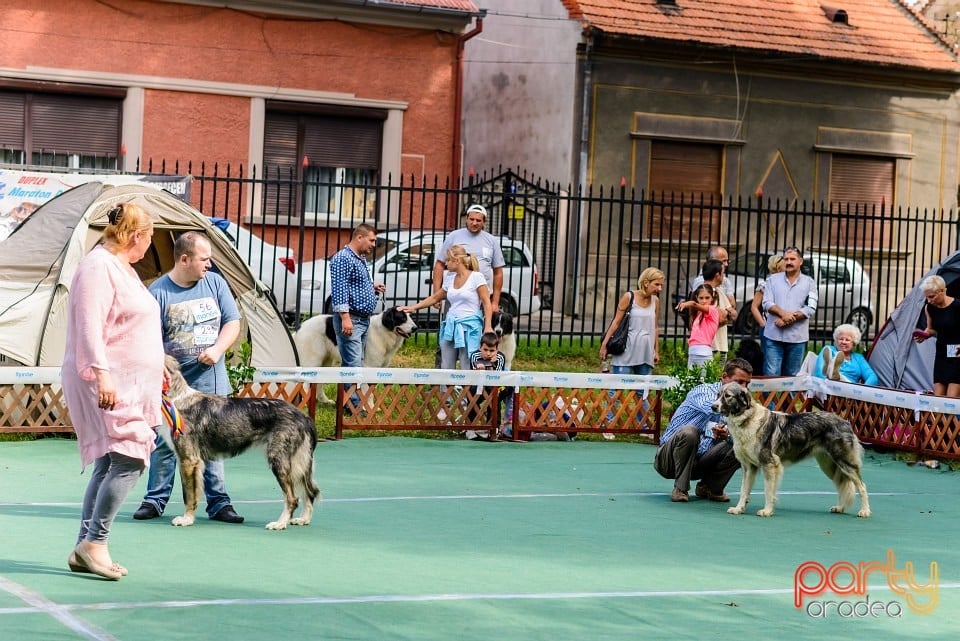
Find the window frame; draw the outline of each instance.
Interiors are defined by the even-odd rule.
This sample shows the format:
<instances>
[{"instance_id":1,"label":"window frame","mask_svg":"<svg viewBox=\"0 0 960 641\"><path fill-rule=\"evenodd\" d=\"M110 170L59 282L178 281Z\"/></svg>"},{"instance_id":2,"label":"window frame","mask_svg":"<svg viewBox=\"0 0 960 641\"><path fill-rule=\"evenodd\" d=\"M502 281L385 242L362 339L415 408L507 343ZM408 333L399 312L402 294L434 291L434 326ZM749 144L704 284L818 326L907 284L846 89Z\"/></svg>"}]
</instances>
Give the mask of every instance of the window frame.
<instances>
[{"instance_id":1,"label":"window frame","mask_svg":"<svg viewBox=\"0 0 960 641\"><path fill-rule=\"evenodd\" d=\"M32 167L41 166L75 169L115 170L122 169L122 130L126 89L80 85L64 85L41 82L5 80L0 83L0 130L20 129L21 136L12 138L15 146L6 145L0 157L4 163ZM63 152L37 141L61 143Z\"/></svg>"},{"instance_id":2,"label":"window frame","mask_svg":"<svg viewBox=\"0 0 960 641\"><path fill-rule=\"evenodd\" d=\"M263 145L263 176L266 181L261 198L261 216L278 224L299 224L302 216L304 222L332 227L350 228L362 222L372 222L378 205L377 199L384 149L384 128L389 111L382 109L334 105L267 101L264 116ZM331 151L326 144L330 139L339 150Z\"/></svg>"}]
</instances>

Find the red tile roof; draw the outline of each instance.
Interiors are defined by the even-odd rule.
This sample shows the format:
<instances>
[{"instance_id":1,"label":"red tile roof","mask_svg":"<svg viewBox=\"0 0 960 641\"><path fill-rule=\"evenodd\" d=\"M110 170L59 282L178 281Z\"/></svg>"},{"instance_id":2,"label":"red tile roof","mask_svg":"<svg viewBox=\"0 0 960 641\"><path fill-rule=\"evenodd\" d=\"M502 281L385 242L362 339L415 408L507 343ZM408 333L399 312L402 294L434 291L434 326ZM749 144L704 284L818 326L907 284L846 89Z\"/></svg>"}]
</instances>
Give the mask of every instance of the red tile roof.
<instances>
[{"instance_id":1,"label":"red tile roof","mask_svg":"<svg viewBox=\"0 0 960 641\"><path fill-rule=\"evenodd\" d=\"M472 13L479 13L477 6L470 0L379 0L380 4L402 6L406 5L437 9L442 9L467 12Z\"/></svg>"},{"instance_id":2,"label":"red tile roof","mask_svg":"<svg viewBox=\"0 0 960 641\"><path fill-rule=\"evenodd\" d=\"M609 34L703 44L793 56L840 59L874 64L944 71L960 71L957 54L912 11L897 0L676 0L676 7L650 0L564 0L571 18L581 19L584 25ZM832 23L825 14L821 4L846 11L849 24Z\"/></svg>"}]
</instances>

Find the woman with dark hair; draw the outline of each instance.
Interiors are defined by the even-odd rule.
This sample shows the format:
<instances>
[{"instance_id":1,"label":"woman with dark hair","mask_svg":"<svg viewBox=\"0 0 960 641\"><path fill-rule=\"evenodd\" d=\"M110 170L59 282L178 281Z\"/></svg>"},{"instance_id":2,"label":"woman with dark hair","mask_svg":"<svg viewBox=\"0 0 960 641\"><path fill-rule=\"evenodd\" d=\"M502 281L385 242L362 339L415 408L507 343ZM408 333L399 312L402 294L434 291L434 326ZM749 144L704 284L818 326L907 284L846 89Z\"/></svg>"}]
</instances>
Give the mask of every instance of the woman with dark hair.
<instances>
[{"instance_id":1,"label":"woman with dark hair","mask_svg":"<svg viewBox=\"0 0 960 641\"><path fill-rule=\"evenodd\" d=\"M92 573L111 580L119 580L128 570L113 561L107 546L112 524L122 504L148 463L161 417L161 393L165 376L159 305L140 280L132 265L141 260L152 243L153 221L144 209L130 202L111 208L102 242L81 261L72 281L68 303L66 346L62 368L62 388L75 429L83 467L94 464L83 500L79 536L67 563L71 571Z\"/></svg>"}]
</instances>

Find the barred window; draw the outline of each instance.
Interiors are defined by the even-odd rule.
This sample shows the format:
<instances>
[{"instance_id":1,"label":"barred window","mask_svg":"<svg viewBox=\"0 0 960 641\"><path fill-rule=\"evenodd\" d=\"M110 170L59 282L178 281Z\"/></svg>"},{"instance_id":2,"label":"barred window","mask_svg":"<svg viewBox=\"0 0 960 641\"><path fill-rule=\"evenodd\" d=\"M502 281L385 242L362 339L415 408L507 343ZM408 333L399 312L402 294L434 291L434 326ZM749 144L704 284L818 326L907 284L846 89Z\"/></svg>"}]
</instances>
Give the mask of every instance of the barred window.
<instances>
[{"instance_id":1,"label":"barred window","mask_svg":"<svg viewBox=\"0 0 960 641\"><path fill-rule=\"evenodd\" d=\"M651 144L649 171L649 185L650 197L653 202L648 219L648 236L655 238L720 240L720 208L722 195L723 145L653 140Z\"/></svg>"},{"instance_id":2,"label":"barred window","mask_svg":"<svg viewBox=\"0 0 960 641\"><path fill-rule=\"evenodd\" d=\"M896 158L835 153L831 155L829 198L831 213L843 215L838 218L831 218L830 239L836 239L838 246L870 248L891 244L889 221L881 218L881 208L885 206L887 215L893 206L896 175Z\"/></svg>"},{"instance_id":3,"label":"barred window","mask_svg":"<svg viewBox=\"0 0 960 641\"><path fill-rule=\"evenodd\" d=\"M301 212L312 218L325 216L331 221L342 221L349 224L372 218L375 210L375 186L378 182L382 150L382 127L387 114L383 110L282 103L268 103L265 124L264 157L264 176L267 180L263 212L267 215L289 220L298 220Z\"/></svg>"},{"instance_id":4,"label":"barred window","mask_svg":"<svg viewBox=\"0 0 960 641\"><path fill-rule=\"evenodd\" d=\"M115 95L98 96L0 89L0 163L71 168L115 170L119 168L122 106L122 91L111 90L104 91Z\"/></svg>"}]
</instances>

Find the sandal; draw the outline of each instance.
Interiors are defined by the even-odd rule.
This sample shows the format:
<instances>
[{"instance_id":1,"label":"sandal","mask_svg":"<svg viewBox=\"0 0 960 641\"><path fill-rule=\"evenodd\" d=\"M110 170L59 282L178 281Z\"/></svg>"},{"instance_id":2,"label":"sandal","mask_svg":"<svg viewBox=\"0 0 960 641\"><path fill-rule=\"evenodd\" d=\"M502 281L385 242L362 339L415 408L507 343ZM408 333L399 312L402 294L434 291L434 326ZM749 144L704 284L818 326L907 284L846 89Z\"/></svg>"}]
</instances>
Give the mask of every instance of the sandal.
<instances>
[{"instance_id":1,"label":"sandal","mask_svg":"<svg viewBox=\"0 0 960 641\"><path fill-rule=\"evenodd\" d=\"M118 580L127 574L127 569L115 563L110 566L104 565L96 561L87 555L78 546L71 554L68 558L68 566L72 572L90 573L95 574L109 580Z\"/></svg>"},{"instance_id":2,"label":"sandal","mask_svg":"<svg viewBox=\"0 0 960 641\"><path fill-rule=\"evenodd\" d=\"M71 572L82 573L92 573L85 563L77 555L75 551L73 551L68 558L68 566ZM115 563L111 566L116 569L124 576L128 576L128 570L123 566Z\"/></svg>"}]
</instances>

